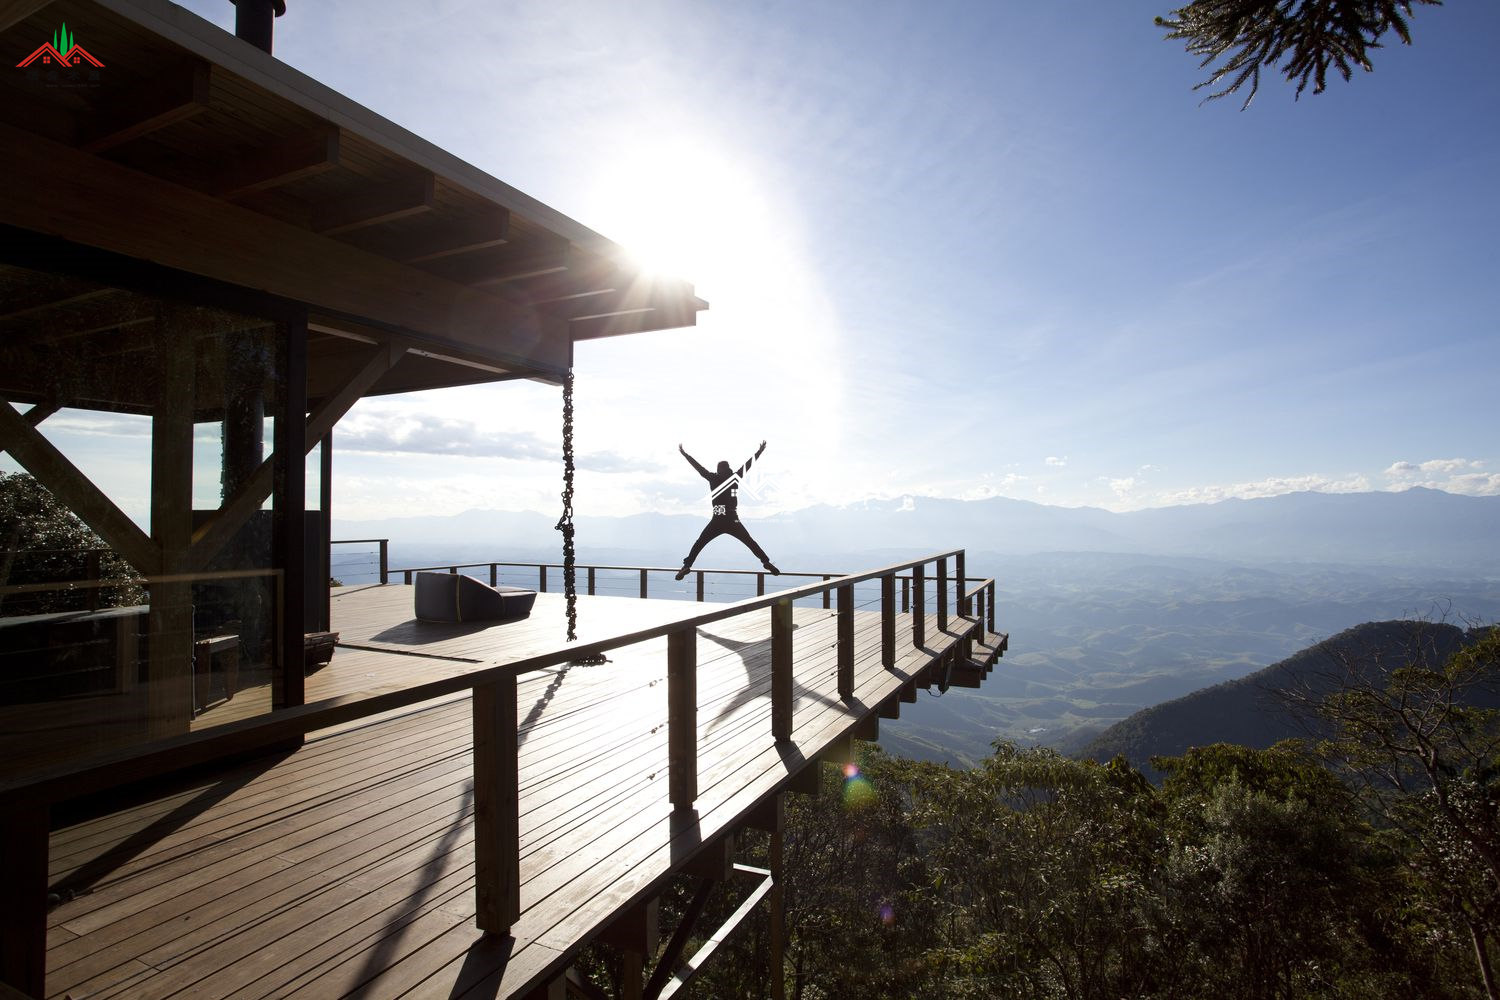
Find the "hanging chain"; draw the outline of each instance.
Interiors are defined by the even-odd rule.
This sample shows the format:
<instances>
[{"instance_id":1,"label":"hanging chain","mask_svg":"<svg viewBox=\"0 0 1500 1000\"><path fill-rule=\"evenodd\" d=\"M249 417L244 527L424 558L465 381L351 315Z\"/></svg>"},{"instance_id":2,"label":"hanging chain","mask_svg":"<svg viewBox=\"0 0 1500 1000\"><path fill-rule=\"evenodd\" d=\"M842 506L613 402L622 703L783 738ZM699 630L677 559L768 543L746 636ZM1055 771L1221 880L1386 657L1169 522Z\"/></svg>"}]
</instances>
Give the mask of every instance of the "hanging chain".
<instances>
[{"instance_id":1,"label":"hanging chain","mask_svg":"<svg viewBox=\"0 0 1500 1000\"><path fill-rule=\"evenodd\" d=\"M563 571L568 625L567 630L567 642L577 641L576 627L577 613L575 533L573 504L575 471L574 450L574 407L573 402L574 374L570 368L563 383L563 433L564 485L562 495L562 515L555 527L563 534ZM601 653L575 660L579 664L596 664L609 662Z\"/></svg>"}]
</instances>

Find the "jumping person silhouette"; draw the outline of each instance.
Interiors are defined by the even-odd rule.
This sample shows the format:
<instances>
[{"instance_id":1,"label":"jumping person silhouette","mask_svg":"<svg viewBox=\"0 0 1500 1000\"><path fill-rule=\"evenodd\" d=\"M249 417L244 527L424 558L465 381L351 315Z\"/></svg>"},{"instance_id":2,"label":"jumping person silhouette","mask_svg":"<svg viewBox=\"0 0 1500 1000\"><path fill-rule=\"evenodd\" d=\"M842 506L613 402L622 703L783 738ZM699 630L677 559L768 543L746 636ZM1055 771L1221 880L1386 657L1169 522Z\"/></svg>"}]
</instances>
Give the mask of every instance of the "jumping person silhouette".
<instances>
[{"instance_id":1,"label":"jumping person silhouette","mask_svg":"<svg viewBox=\"0 0 1500 1000\"><path fill-rule=\"evenodd\" d=\"M722 534L729 534L744 543L770 573L778 576L780 572L770 561L768 556L752 537L739 519L737 512L737 496L740 481L752 464L765 450L766 442L762 441L756 452L737 470L732 471L727 461L720 461L715 472L709 472L679 445L679 452L709 484L713 506L711 520L693 545L676 577L679 581L686 576L700 552L710 541Z\"/></svg>"}]
</instances>

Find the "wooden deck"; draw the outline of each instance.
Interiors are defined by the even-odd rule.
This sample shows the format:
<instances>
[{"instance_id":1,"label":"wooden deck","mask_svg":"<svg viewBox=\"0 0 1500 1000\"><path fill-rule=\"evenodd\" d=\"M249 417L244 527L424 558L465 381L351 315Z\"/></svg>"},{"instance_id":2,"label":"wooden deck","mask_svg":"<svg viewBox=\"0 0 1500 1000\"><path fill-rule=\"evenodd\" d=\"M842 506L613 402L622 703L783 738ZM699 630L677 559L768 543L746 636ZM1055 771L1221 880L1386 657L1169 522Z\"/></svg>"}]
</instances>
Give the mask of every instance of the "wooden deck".
<instances>
[{"instance_id":1,"label":"wooden deck","mask_svg":"<svg viewBox=\"0 0 1500 1000\"><path fill-rule=\"evenodd\" d=\"M699 793L693 810L674 810L668 798L667 641L660 638L617 650L605 666L564 665L524 675L520 682L521 915L508 936L485 936L475 926L472 723L467 692L310 736L297 752L246 764L145 806L56 831L51 838L50 883L67 897L49 916L46 994L58 997L498 997L519 995L558 976L574 954L625 909L652 896L700 850L737 831L748 814L857 728L866 733L882 703L890 710L966 632L976 640L966 679L982 677L1001 641L973 620L953 616L944 632L930 614L923 649L912 648L910 615L899 616L902 642L893 671L881 668L880 614L855 611L855 697L845 702L836 691L836 615L819 608L795 608L795 723L789 744L771 739L769 609L700 627L697 640ZM308 678L308 698L384 690L558 648L562 598L543 594L530 621L483 627L413 623L409 587L344 588L334 600L334 627L343 635L333 663ZM585 638L691 617L703 604L580 597L580 634ZM225 706L253 712L254 691L240 694Z\"/></svg>"}]
</instances>

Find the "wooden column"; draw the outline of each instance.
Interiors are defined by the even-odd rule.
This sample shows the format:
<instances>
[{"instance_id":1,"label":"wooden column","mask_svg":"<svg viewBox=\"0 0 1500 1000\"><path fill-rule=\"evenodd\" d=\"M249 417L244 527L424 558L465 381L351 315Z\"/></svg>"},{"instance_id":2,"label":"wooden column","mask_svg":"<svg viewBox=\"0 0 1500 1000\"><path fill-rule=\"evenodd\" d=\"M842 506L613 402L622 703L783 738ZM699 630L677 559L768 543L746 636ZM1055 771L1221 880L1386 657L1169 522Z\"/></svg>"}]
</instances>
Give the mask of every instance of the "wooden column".
<instances>
[{"instance_id":1,"label":"wooden column","mask_svg":"<svg viewBox=\"0 0 1500 1000\"><path fill-rule=\"evenodd\" d=\"M854 650L853 587L849 583L837 588L837 682L839 695L846 702L854 697Z\"/></svg>"},{"instance_id":2,"label":"wooden column","mask_svg":"<svg viewBox=\"0 0 1500 1000\"><path fill-rule=\"evenodd\" d=\"M539 573L539 592L543 593L547 593L547 566L543 564L538 565Z\"/></svg>"},{"instance_id":3,"label":"wooden column","mask_svg":"<svg viewBox=\"0 0 1500 1000\"><path fill-rule=\"evenodd\" d=\"M970 612L970 605L967 595L965 556L965 552L960 549L955 558L955 570L957 581L957 598L958 604L957 613L962 616L967 616Z\"/></svg>"},{"instance_id":4,"label":"wooden column","mask_svg":"<svg viewBox=\"0 0 1500 1000\"><path fill-rule=\"evenodd\" d=\"M596 567L590 566L587 570L587 594L593 597L596 593Z\"/></svg>"},{"instance_id":5,"label":"wooden column","mask_svg":"<svg viewBox=\"0 0 1500 1000\"><path fill-rule=\"evenodd\" d=\"M696 571L696 598L697 602L703 602L705 598L705 575L703 571Z\"/></svg>"},{"instance_id":6,"label":"wooden column","mask_svg":"<svg viewBox=\"0 0 1500 1000\"><path fill-rule=\"evenodd\" d=\"M0 908L0 982L30 997L45 997L48 860L49 807L44 803L24 803L6 802L3 807L4 818L0 825L0 896L5 902Z\"/></svg>"},{"instance_id":7,"label":"wooden column","mask_svg":"<svg viewBox=\"0 0 1500 1000\"><path fill-rule=\"evenodd\" d=\"M947 562L947 558L939 558L937 562L937 604L938 626L940 631L946 630L948 623L948 614L949 604Z\"/></svg>"},{"instance_id":8,"label":"wooden column","mask_svg":"<svg viewBox=\"0 0 1500 1000\"><path fill-rule=\"evenodd\" d=\"M901 609L902 613L908 613L911 607L910 600L910 577L900 577L901 587Z\"/></svg>"},{"instance_id":9,"label":"wooden column","mask_svg":"<svg viewBox=\"0 0 1500 1000\"><path fill-rule=\"evenodd\" d=\"M476 892L476 926L490 934L504 934L518 920L520 912L520 873L517 679L512 676L490 684L476 686L473 693L474 781Z\"/></svg>"},{"instance_id":10,"label":"wooden column","mask_svg":"<svg viewBox=\"0 0 1500 1000\"><path fill-rule=\"evenodd\" d=\"M325 572L321 574L322 599L322 618L316 630L331 630L331 587L329 582L331 578L332 472L332 430L323 435L319 448L320 465L319 469L320 509L323 536L321 548Z\"/></svg>"},{"instance_id":11,"label":"wooden column","mask_svg":"<svg viewBox=\"0 0 1500 1000\"><path fill-rule=\"evenodd\" d=\"M988 619L987 626L989 633L996 633L996 611L995 607L996 599L996 586L993 580L987 586L988 599L987 604L987 615Z\"/></svg>"},{"instance_id":12,"label":"wooden column","mask_svg":"<svg viewBox=\"0 0 1500 1000\"><path fill-rule=\"evenodd\" d=\"M925 646L925 590L924 565L920 564L912 568L912 586L913 602L912 619L913 643L919 650Z\"/></svg>"},{"instance_id":13,"label":"wooden column","mask_svg":"<svg viewBox=\"0 0 1500 1000\"><path fill-rule=\"evenodd\" d=\"M824 590L822 593L822 607L826 610L831 608L831 594L829 590ZM823 581L828 582L833 578L829 575L823 575Z\"/></svg>"},{"instance_id":14,"label":"wooden column","mask_svg":"<svg viewBox=\"0 0 1500 1000\"><path fill-rule=\"evenodd\" d=\"M670 799L676 809L692 808L698 792L697 747L696 628L688 628L668 634L668 711L669 785Z\"/></svg>"},{"instance_id":15,"label":"wooden column","mask_svg":"<svg viewBox=\"0 0 1500 1000\"><path fill-rule=\"evenodd\" d=\"M160 578L149 586L148 632L150 639L147 693L148 734L152 739L186 734L191 719L193 673L192 588L187 579L192 532L192 444L196 362L193 336L182 310L162 305L157 311L155 336L158 394L152 417L151 498L151 538L161 553Z\"/></svg>"},{"instance_id":16,"label":"wooden column","mask_svg":"<svg viewBox=\"0 0 1500 1000\"><path fill-rule=\"evenodd\" d=\"M307 451L307 331L305 315L285 323L279 354L282 394L276 409L273 467L274 565L283 570L282 599L279 616L281 692L275 707L294 707L305 703L304 658L306 566L305 559L305 458Z\"/></svg>"},{"instance_id":17,"label":"wooden column","mask_svg":"<svg viewBox=\"0 0 1500 1000\"><path fill-rule=\"evenodd\" d=\"M881 620L882 666L887 670L894 668L895 656L895 579L892 574L881 577Z\"/></svg>"},{"instance_id":18,"label":"wooden column","mask_svg":"<svg viewBox=\"0 0 1500 1000\"><path fill-rule=\"evenodd\" d=\"M648 598L648 572L646 568L641 568L639 572L639 595L642 600Z\"/></svg>"},{"instance_id":19,"label":"wooden column","mask_svg":"<svg viewBox=\"0 0 1500 1000\"><path fill-rule=\"evenodd\" d=\"M772 608L772 672L771 683L772 705L772 735L778 742L790 740L793 728L793 612L791 599L782 598Z\"/></svg>"},{"instance_id":20,"label":"wooden column","mask_svg":"<svg viewBox=\"0 0 1500 1000\"><path fill-rule=\"evenodd\" d=\"M756 596L764 596L765 592L765 572L756 572Z\"/></svg>"}]
</instances>

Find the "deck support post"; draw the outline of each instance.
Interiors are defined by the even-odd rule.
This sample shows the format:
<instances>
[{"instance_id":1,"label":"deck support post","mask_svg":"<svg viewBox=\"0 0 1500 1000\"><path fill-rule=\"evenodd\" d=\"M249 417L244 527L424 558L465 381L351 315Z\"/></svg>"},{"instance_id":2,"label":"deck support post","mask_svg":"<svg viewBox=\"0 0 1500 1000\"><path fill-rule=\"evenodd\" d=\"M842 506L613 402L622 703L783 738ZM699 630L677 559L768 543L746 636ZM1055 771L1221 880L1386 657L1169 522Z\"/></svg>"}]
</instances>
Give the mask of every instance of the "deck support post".
<instances>
[{"instance_id":1,"label":"deck support post","mask_svg":"<svg viewBox=\"0 0 1500 1000\"><path fill-rule=\"evenodd\" d=\"M476 895L476 925L489 934L504 934L520 918L520 875L517 677L511 676L495 682L476 686L473 695L474 776Z\"/></svg>"},{"instance_id":2,"label":"deck support post","mask_svg":"<svg viewBox=\"0 0 1500 1000\"><path fill-rule=\"evenodd\" d=\"M705 576L704 571L696 571L696 598L697 602L702 603L705 598Z\"/></svg>"},{"instance_id":3,"label":"deck support post","mask_svg":"<svg viewBox=\"0 0 1500 1000\"><path fill-rule=\"evenodd\" d=\"M987 605L987 628L990 633L995 633L996 629L996 611L995 613L996 589L995 583L992 579L986 587L988 596Z\"/></svg>"},{"instance_id":4,"label":"deck support post","mask_svg":"<svg viewBox=\"0 0 1500 1000\"><path fill-rule=\"evenodd\" d=\"M912 568L912 590L913 594L912 615L913 645L919 650L925 647L925 580L924 575L925 565L919 564Z\"/></svg>"},{"instance_id":5,"label":"deck support post","mask_svg":"<svg viewBox=\"0 0 1500 1000\"><path fill-rule=\"evenodd\" d=\"M498 563L489 563L489 584L492 588L498 585Z\"/></svg>"},{"instance_id":6,"label":"deck support post","mask_svg":"<svg viewBox=\"0 0 1500 1000\"><path fill-rule=\"evenodd\" d=\"M911 609L910 589L911 578L903 575L900 579L901 585L901 613L909 613Z\"/></svg>"},{"instance_id":7,"label":"deck support post","mask_svg":"<svg viewBox=\"0 0 1500 1000\"><path fill-rule=\"evenodd\" d=\"M881 613L882 617L881 628L882 666L888 670L893 669L895 660L895 579L892 574L881 577Z\"/></svg>"},{"instance_id":8,"label":"deck support post","mask_svg":"<svg viewBox=\"0 0 1500 1000\"><path fill-rule=\"evenodd\" d=\"M648 598L648 572L646 568L639 569L639 595L642 600Z\"/></svg>"},{"instance_id":9,"label":"deck support post","mask_svg":"<svg viewBox=\"0 0 1500 1000\"><path fill-rule=\"evenodd\" d=\"M772 730L774 739L779 742L790 740L793 728L793 612L791 599L782 598L772 608L772 668L771 685L772 707Z\"/></svg>"},{"instance_id":10,"label":"deck support post","mask_svg":"<svg viewBox=\"0 0 1500 1000\"><path fill-rule=\"evenodd\" d=\"M670 800L676 809L690 809L698 794L697 752L696 628L688 628L668 634L668 709L669 787Z\"/></svg>"},{"instance_id":11,"label":"deck support post","mask_svg":"<svg viewBox=\"0 0 1500 1000\"><path fill-rule=\"evenodd\" d=\"M389 539L383 538L378 540L379 550L379 578L382 585L388 584L389 580L389 557L388 553Z\"/></svg>"},{"instance_id":12,"label":"deck support post","mask_svg":"<svg viewBox=\"0 0 1500 1000\"><path fill-rule=\"evenodd\" d=\"M45 997L48 861L50 810L46 803L6 803L4 824L0 824L0 856L6 860L0 867L0 899L7 901L0 909L0 982L29 997Z\"/></svg>"},{"instance_id":13,"label":"deck support post","mask_svg":"<svg viewBox=\"0 0 1500 1000\"><path fill-rule=\"evenodd\" d=\"M831 609L831 592L826 589L822 591L822 607L826 610ZM828 582L833 578L829 575L823 575L823 581Z\"/></svg>"},{"instance_id":14,"label":"deck support post","mask_svg":"<svg viewBox=\"0 0 1500 1000\"><path fill-rule=\"evenodd\" d=\"M855 683L854 669L855 649L853 607L853 585L845 584L837 588L837 684L840 697L846 701L853 700Z\"/></svg>"},{"instance_id":15,"label":"deck support post","mask_svg":"<svg viewBox=\"0 0 1500 1000\"><path fill-rule=\"evenodd\" d=\"M547 593L547 568L546 564L539 564L539 592L543 593Z\"/></svg>"},{"instance_id":16,"label":"deck support post","mask_svg":"<svg viewBox=\"0 0 1500 1000\"><path fill-rule=\"evenodd\" d=\"M966 582L965 550L959 550L955 557L955 571L957 584L956 599L958 603L957 612L961 616L967 616L970 612L970 602L967 595Z\"/></svg>"},{"instance_id":17,"label":"deck support post","mask_svg":"<svg viewBox=\"0 0 1500 1000\"><path fill-rule=\"evenodd\" d=\"M938 625L939 632L947 629L949 616L948 571L948 562L946 557L937 560L937 584L936 588Z\"/></svg>"},{"instance_id":18,"label":"deck support post","mask_svg":"<svg viewBox=\"0 0 1500 1000\"><path fill-rule=\"evenodd\" d=\"M756 596L764 596L765 592L765 572L756 572L756 586L757 584Z\"/></svg>"},{"instance_id":19,"label":"deck support post","mask_svg":"<svg viewBox=\"0 0 1500 1000\"><path fill-rule=\"evenodd\" d=\"M592 566L587 567L587 596L595 596L596 592L596 569Z\"/></svg>"}]
</instances>

